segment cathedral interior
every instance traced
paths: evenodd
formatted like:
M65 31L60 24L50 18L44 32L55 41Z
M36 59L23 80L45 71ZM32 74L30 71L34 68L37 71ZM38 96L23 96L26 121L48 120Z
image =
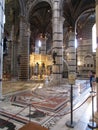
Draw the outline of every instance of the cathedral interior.
M3 51L0 52L2 60L1 67L0 87L0 94L2 99L0 102L1 103L0 110L0 130L30 130L36 128L33 130L71 130L72 128L75 130L89 130L94 128L96 130L98 129L98 52L97 48L98 38L98 20L97 16L98 10L98 0L4 0L4 11L5 17L4 30L2 38L3 47ZM96 74L95 80L92 88L90 86L89 75L90 71ZM91 93L91 90L93 87L96 88ZM74 120L77 123L74 127ZM1 8L3 2L0 3ZM71 121L67 122L68 118ZM92 124L89 123L91 120Z
M75 0L69 1L65 0L61 1L57 8L60 10L55 14L56 11L53 11L54 9L51 1L41 1L39 2L27 0L29 1L24 0L23 3L18 0L13 1L11 0L5 0L5 12L6 20L4 28L5 39L4 43L4 63L3 72L5 78L17 78L22 80L29 79L37 75L47 75L51 74L52 70L54 75L58 72L63 77L67 78L69 70L67 66L74 66L72 72L75 68L75 73L82 77L87 77L87 75L90 70L95 71L96 61L95 54L92 50L92 28L95 23L95 4L94 0L90 0L89 2L83 1L83 2ZM73 47L75 57L72 57L70 52L71 48L70 41L72 34L73 36L72 40L76 39L76 46L75 51ZM55 51L58 52L56 58L59 62L55 64L55 69L60 67L60 72L53 70L53 63L57 61L52 60L53 55ZM75 59L74 64L70 63L71 59ZM57 19L54 17L58 17ZM60 33L62 33L62 37Z

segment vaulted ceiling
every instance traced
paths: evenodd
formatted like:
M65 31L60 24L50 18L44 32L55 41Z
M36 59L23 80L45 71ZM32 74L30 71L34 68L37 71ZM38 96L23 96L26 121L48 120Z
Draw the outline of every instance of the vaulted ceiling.
M42 2L38 4L32 9L32 11L30 13L29 21L31 26L31 30L33 34L33 36L35 35L39 36L38 35L42 34L44 38L47 34L48 35L52 33L52 13L50 5L46 2Z
M63 5L63 15L65 18L65 20L67 24L67 26L71 26L74 27L75 23L79 17L80 16L81 16L80 19L84 18L82 19L86 20L89 14L90 16L92 12L93 13L94 13L95 5L95 0L64 0ZM86 13L83 13L84 12Z
M77 35L78 37L82 37L80 36L84 34L82 34L84 29L89 22L90 26L94 26L93 25L95 21L95 0L63 0L61 7L61 13L64 18L65 18L64 25L64 29L67 30L68 32L68 28L72 27L74 30L76 25L76 29ZM42 33L44 35L48 35L52 37L52 10L49 4L45 2L41 2L35 6L30 13L29 22L30 20L31 30L34 37L35 34L35 38L38 34ZM64 36L65 34L66 36L66 31L65 32Z
M93 21L94 24L95 20L95 0L62 0L62 6L61 4L62 10L62 15L65 19L64 24L64 28L69 28L70 26L74 28L76 22L77 20L77 33L79 33L87 23L89 21ZM43 37L46 35L51 37L52 35L52 10L50 6L47 2L43 1L41 2L40 2L34 7L30 13L29 18L30 26L32 34L32 35L34 38L33 40L39 35L42 33ZM10 26L10 23L15 22L17 24L18 24L18 20L20 11L19 1L23 1L21 0L6 0L6 5L9 5L7 6L6 7L6 16L8 21L10 21L6 24L9 28ZM11 14L8 16L7 17L8 11L9 9L11 13L11 11L11 8L13 13L14 11L14 20L11 21L10 17L11 17ZM25 4L26 5L28 1L29 0L24 0ZM33 3L34 0L32 0ZM8 24L9 24L9 26L7 25ZM10 5L10 9L9 7Z

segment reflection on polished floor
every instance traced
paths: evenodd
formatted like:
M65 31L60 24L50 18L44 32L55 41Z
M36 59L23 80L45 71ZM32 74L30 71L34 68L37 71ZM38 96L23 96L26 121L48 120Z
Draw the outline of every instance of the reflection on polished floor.
M35 122L41 125L42 126L47 128L51 130L72 130L70 129L77 130L88 130L92 129L88 127L88 124L91 119L92 115L92 103L90 91L89 82L88 80L77 80L75 85L73 87L73 111L71 116L71 114L70 109L70 93L71 88L69 84L68 83L64 84L60 84L59 86L52 86L50 87L46 84L42 82L37 82L37 83L33 81L24 82L16 81L4 81L3 84L3 92L4 100L0 102L0 130L17 130L29 122ZM66 123L71 121L71 117L72 115L73 117L73 122L75 122L75 124L74 128L71 128L66 125ZM94 103L96 106L96 93L94 96ZM96 116L95 121L98 122L98 116ZM97 130L98 128L94 129ZM96 111L95 108L94 111Z

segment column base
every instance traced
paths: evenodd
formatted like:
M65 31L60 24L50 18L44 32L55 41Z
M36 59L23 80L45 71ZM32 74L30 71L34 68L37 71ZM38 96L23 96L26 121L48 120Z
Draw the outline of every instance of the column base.
M75 128L73 127L77 124L75 122L67 121L66 124L66 126L70 128Z
M98 112L95 112L94 115L94 120L98 125Z
M95 122L89 122L88 125L89 128L94 128L92 129L98 128L98 124Z

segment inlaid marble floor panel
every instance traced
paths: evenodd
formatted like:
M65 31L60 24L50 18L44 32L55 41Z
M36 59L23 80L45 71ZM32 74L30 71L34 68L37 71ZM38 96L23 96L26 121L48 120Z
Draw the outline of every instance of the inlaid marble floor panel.
M19 88L17 92L17 82L16 85L14 82L15 88L15 90L11 92L11 91L7 93L7 89L6 88L6 93L4 96L4 101L0 102L0 117L3 122L9 121L9 123L12 123L14 127L15 125L15 130L17 130L25 124L29 122L30 121L36 122L52 130L67 130L71 129L69 128L65 125L67 120L70 120L70 85L66 84L63 84L59 86L61 87L56 86L50 87L43 87L45 86L41 83L36 84L36 83L29 82L25 84L23 83L19 83L18 85L21 84L20 90ZM88 81L84 80L77 80L75 85L73 87L73 101L74 113L79 113L74 115L75 121L78 122L76 126L75 125L75 130L84 130L86 127L88 119L89 121L89 116L90 114L83 116L83 114L86 110L86 108L85 106L82 108L84 111L77 109L79 107L81 109L80 105L81 106L83 102L83 104L87 104L87 103L89 100L90 93L89 92L90 90ZM0 130L8 128L9 127L5 125L5 127L1 125L3 125L3 123L1 123L0 128ZM81 118L82 116L88 118ZM21 88L22 86L26 89ZM79 129L81 128L81 125L83 129Z

